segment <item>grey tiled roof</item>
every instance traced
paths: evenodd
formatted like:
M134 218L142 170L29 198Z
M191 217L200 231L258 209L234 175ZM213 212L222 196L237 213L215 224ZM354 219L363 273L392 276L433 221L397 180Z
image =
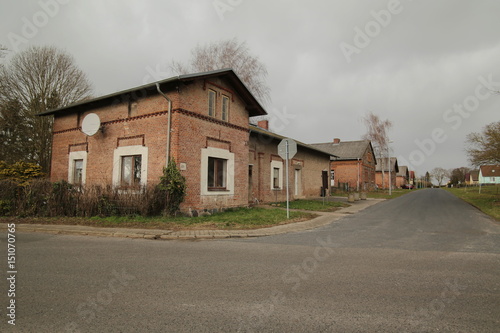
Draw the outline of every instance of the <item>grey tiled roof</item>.
M381 172L383 167L383 171L385 172L388 172L389 170L389 166L388 159L386 158L381 158L377 160L376 172ZM390 160L391 164L391 168L390 171L393 172L399 172L399 167L397 162L397 158L393 157L391 157Z
M287 138L287 137L278 134L262 128L253 124L249 124L251 134L262 134L266 136L271 137L277 140L281 140ZM332 157L336 158L337 156L333 154L318 147L312 146L314 145L307 144L297 140L293 139L297 144L297 145L329 156Z
M309 144L312 146L322 150L330 153L339 157L338 160L351 160L360 158L363 158L365 152L367 148L371 145L369 140L361 140L359 141L346 141L338 143L329 142L327 143L321 143Z
M409 176L408 171L408 167L406 166L399 166L399 173L398 171L397 176L401 176L405 177Z

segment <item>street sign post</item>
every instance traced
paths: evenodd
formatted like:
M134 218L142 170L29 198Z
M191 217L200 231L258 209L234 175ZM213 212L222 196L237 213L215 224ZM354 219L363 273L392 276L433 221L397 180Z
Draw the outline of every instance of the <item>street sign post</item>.
M297 152L297 145L295 141L289 138L285 138L279 143L278 148L278 154L281 158L285 160L286 170L286 199L287 215L287 219L289 219L289 172L288 167L289 163L289 159L293 158Z

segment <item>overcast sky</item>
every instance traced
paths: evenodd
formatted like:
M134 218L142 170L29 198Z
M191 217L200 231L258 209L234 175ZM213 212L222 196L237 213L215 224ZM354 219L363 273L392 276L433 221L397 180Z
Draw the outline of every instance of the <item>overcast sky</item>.
M393 122L394 126L390 133L392 156L398 157L400 165L408 165L420 175L437 167L452 168L469 165L463 146L468 133L481 131L484 126L500 119L500 95L490 94L488 89L500 90L500 1L496 0L412 0L330 0L326 1L226 0L153 0L149 1L115 0L0 0L0 42L11 50L9 56L32 45L53 45L73 55L78 66L87 74L97 96L114 92L172 76L168 66L173 59L182 61L190 56L190 50L198 44L233 38L246 42L251 51L267 66L272 102L265 106L271 116L272 129L277 133L308 143L328 142L337 137L344 141L361 139L366 130L361 119L369 111Z

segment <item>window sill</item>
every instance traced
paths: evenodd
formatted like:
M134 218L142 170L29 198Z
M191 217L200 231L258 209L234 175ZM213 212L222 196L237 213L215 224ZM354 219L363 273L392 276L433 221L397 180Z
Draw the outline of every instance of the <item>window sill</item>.
M231 192L225 188L208 188L208 191L211 192Z

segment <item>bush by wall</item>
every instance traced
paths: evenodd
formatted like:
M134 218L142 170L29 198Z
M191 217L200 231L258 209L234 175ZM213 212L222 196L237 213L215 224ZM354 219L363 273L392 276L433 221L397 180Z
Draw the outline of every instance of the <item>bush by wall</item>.
M185 179L176 167L175 161L171 160L158 184L141 188L123 189L111 186L76 186L63 181L53 183L46 179L38 179L43 176L38 165L20 162L10 166L0 161L0 216L43 217L72 216L80 217L138 215L146 216L159 215L173 215L177 213L186 193Z
M21 185L9 180L0 180L0 216L41 217L75 216L80 217L103 216L128 216L132 215L151 216L164 214L165 211L175 213L178 208L177 202L172 204L169 200L165 200L165 192L157 186L152 186L131 190L118 189L111 186L74 186L64 181L53 183L45 179L32 180L29 184Z

